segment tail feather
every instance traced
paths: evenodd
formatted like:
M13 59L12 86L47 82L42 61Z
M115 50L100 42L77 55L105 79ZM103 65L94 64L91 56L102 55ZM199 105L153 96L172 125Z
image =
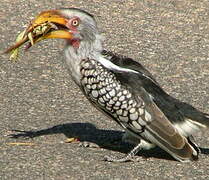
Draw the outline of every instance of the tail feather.
M184 121L177 123L174 124L174 125L178 130L180 133L186 137L188 137L196 133L204 128L209 128L209 114L203 113L195 109L192 110L194 111L187 113L187 111L184 111Z
M195 114L185 116L187 117L195 124L200 127L209 127L209 114L203 113L197 110L195 110L197 111L193 113Z
M204 123L209 129L209 114L204 113Z
M157 136L150 131L145 131L143 134L152 142L154 143L167 152L177 160L181 162L195 161L198 160L199 149L198 148L189 138L184 138L186 137L181 136L181 140L182 142L181 147L177 147L179 148L173 146L168 143L167 143Z
M209 114L205 113L202 112L198 110L192 106L188 104L184 103L180 102L182 103L178 103L178 105L177 105L179 108L181 112L184 116L186 119L190 119L190 120L195 122L197 124L207 127L209 127Z
M203 113L205 117L207 120L208 122L209 120L209 114L205 113Z

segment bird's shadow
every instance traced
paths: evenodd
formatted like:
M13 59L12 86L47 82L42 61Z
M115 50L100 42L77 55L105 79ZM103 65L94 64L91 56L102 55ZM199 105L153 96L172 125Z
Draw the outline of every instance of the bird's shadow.
M115 130L109 130L99 129L91 123L66 123L49 128L36 131L28 131L16 130L12 130L13 134L9 134L10 138L34 138L40 136L56 134L63 134L68 138L75 138L79 139L80 142L87 142L95 144L102 148L119 152L128 154L127 153L132 149L133 149L134 145L127 143L123 142L122 139L124 132ZM161 149L159 148L154 148L154 149L143 151L145 150L142 150L136 155L146 158L152 157L160 159L173 160L174 160L170 155ZM200 148L202 154L209 154L209 149L207 148Z

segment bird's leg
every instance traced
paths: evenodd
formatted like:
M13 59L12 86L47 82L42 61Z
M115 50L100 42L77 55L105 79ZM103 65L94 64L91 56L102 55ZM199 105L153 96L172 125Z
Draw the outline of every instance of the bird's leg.
M134 156L138 153L141 148L141 143L140 143L134 147L125 157L121 158L113 157L109 156L105 156L104 159L105 161L112 162L123 162L132 161Z

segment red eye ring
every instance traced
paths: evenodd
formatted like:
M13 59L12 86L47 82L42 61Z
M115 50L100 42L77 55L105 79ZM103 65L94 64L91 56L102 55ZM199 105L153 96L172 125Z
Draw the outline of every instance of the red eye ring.
M79 24L79 20L78 19L74 19L71 21L71 25L74 27L77 27Z

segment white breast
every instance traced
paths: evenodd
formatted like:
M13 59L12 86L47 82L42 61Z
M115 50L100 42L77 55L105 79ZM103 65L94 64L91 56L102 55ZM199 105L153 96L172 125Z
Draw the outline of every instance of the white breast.
M68 70L69 70L73 80L74 80L76 84L80 85L81 74L80 71L80 66L81 58L77 56L79 55L75 55L75 52L71 51L71 49L72 47L69 47L65 49L65 53L67 66Z

